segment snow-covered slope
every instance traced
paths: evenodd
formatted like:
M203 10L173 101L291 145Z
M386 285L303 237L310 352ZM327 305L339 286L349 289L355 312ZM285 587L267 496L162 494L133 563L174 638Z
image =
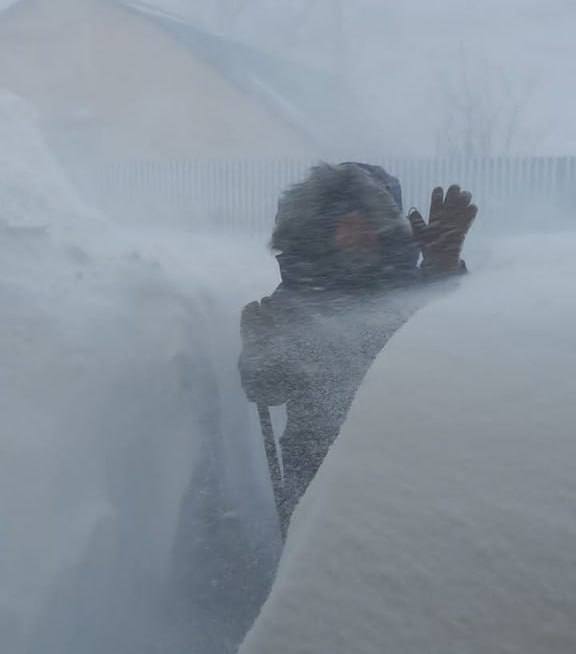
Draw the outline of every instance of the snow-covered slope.
M253 617L274 564L278 543L259 432L240 388L236 365L239 346L238 321L241 304L261 295L274 272L261 243L203 236L164 228L120 228L82 204L41 138L31 110L15 97L0 96L0 311L0 620L0 651L7 654L143 654L147 652L228 651Z
M576 335L575 262L576 234L519 238L497 247L489 270L470 275L457 291L420 312L394 337L367 376L340 437L295 515L273 592L240 651L244 654L567 654L576 651Z

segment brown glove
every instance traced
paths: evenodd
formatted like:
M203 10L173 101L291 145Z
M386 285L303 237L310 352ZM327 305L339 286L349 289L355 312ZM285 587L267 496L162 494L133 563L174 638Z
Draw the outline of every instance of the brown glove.
M462 191L459 186L453 185L448 188L445 197L442 187L437 187L432 192L429 219L427 224L420 213L415 209L411 210L408 217L412 226L414 238L421 250L423 259L421 267L425 274L440 275L465 271L465 265L461 258L462 247L467 234L478 212L477 207L471 203L471 194L466 191Z

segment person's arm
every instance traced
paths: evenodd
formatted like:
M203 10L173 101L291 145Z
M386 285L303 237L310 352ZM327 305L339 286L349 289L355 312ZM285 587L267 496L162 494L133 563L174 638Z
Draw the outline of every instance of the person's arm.
M273 304L270 298L265 298L260 302L253 302L244 307L241 318L242 349L239 360L239 369L243 388L249 401L268 406L277 406L287 402L292 384L292 375L288 337L280 327L276 318Z

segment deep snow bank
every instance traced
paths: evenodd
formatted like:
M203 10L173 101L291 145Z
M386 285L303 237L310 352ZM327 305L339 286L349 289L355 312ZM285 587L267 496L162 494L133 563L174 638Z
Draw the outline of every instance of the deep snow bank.
M0 323L0 650L12 654L131 654L229 651L246 627L264 591L263 584L273 568L277 543L263 453L254 420L239 386L236 363L239 346L238 321L241 304L261 295L274 272L261 243L223 241L165 229L120 229L82 204L43 142L30 109L11 96L0 97L0 306L3 314Z
M421 311L394 337L374 365L358 395L342 433L296 513L273 592L240 651L244 654L383 654L481 654L490 653L567 654L576 650L576 435L576 365L575 234L519 238L497 247L488 270L468 276L457 292Z

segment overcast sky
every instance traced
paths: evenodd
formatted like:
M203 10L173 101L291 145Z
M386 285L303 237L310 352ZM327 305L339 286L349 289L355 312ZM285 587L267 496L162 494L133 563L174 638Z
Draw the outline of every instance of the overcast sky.
M391 154L431 154L446 140L448 127L466 119L462 105L474 107L476 123L491 122L496 149L503 147L504 132L509 132L507 147L516 152L536 152L544 154L576 154L576 93L572 88L576 73L576 3L571 0L415 0L345 0L209 0L148 0L150 4L181 14L199 26L312 65L344 71L358 99L351 101L350 114L353 121L355 102L379 122L382 139ZM11 0L0 0L0 6L11 4Z
M506 147L518 153L576 154L576 92L571 89L576 75L576 3L571 0L454 0L297 0L226 0L203 2L191 0L152 0L155 4L180 14L210 29L315 65L343 68L364 110L379 121L383 139L392 154L432 153L446 138L447 127L466 121L462 86L464 77L469 99L478 114L471 119L479 131L481 123L491 123L496 153Z

